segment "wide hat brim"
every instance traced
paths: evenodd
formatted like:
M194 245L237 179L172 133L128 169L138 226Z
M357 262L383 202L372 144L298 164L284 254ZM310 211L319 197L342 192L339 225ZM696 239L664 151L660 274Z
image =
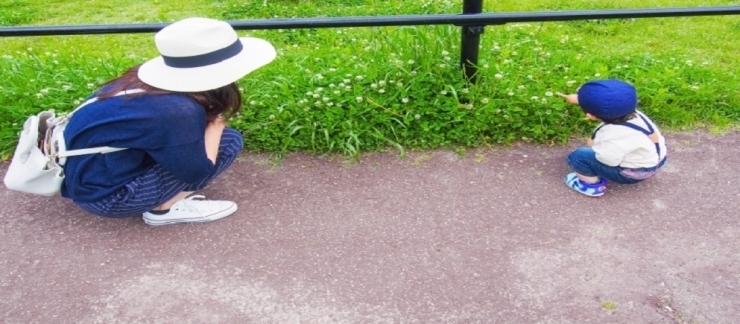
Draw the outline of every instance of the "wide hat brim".
M176 68L167 65L161 56L146 62L139 67L138 78L145 83L154 87L170 91L185 92L198 92L216 89L235 82L250 73L274 60L277 54L273 45L262 39L249 37L239 38L243 48L240 53L228 59L206 66L191 68Z

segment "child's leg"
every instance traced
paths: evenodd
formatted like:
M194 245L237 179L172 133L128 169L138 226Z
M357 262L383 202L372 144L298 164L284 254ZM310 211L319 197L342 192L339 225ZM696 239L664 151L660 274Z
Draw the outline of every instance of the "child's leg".
M636 180L624 177L620 172L621 168L606 165L597 160L595 151L589 147L580 147L574 151L565 158L566 163L574 170L580 180L586 183L596 183L600 181L600 178L619 183L626 184L636 183Z

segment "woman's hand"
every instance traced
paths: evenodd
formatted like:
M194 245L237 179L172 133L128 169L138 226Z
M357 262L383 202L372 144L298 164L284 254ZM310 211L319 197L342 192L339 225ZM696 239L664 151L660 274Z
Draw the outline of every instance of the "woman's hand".
M218 154L218 150L220 145L220 141L226 124L226 120L222 117L215 118L215 120L208 122L205 132L205 143L207 156L215 165Z

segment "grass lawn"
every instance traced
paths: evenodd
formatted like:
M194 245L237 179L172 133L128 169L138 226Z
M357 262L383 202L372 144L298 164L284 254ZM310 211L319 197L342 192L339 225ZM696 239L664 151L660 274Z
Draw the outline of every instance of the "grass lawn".
M553 96L554 92L573 92L584 81L600 78L622 78L637 86L642 108L667 131L705 127L722 131L740 122L740 66L736 63L740 45L734 38L740 33L740 16L632 19L516 24L487 27L482 37L478 84L464 84L459 71L459 27L441 26L245 31L239 34L266 38L279 49L279 59L239 82L244 90L245 110L229 124L244 132L246 149L282 153L298 150L322 153L337 152L355 156L364 151L423 149L442 147L469 147L518 141L559 144L586 133L595 125L583 119L580 111ZM101 82L156 55L152 34L109 35L0 38L0 156L6 158L12 153L22 121L29 115L44 109L71 110ZM166 1L134 0L115 4L109 1L7 0L0 4L0 26L173 22L186 17L199 16L228 20L269 18L457 13L462 11L462 1L432 0L383 1L379 0L266 0ZM726 1L684 1L503 0L484 2L486 12L500 12L734 5Z

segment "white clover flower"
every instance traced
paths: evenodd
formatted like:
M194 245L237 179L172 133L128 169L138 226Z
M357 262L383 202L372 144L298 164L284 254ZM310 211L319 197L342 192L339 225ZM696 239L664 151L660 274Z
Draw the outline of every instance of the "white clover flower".
M318 74L314 77L316 77L316 79L320 80L324 79L323 75L319 74Z
M336 95L340 95L342 93L338 90L335 90L333 93Z
M510 96L514 96L515 93L511 91L509 91L508 94Z
M347 86L343 89L345 89L345 91L350 91L353 89L349 86Z
M272 115L272 113L269 117L269 119L275 119L275 115Z
M520 90L524 90L526 88L525 85L519 85L518 88Z
M416 64L415 63L415 61L413 60L408 60L407 64L408 63L410 65Z
M442 95L447 95L448 92L445 90L443 90L439 93Z
M445 68L446 66L446 64L440 64L439 67L441 68Z
M347 79L348 78L350 78L354 75L352 74L346 74Z
M484 69L488 69L490 66L487 64L485 64L483 65Z
M500 47L496 45L494 45L492 49L495 51L501 50L500 49Z
M363 102L363 97L358 96L357 98L356 96L356 101L359 103Z
M363 76L359 75L357 77L356 75L356 80L362 80L365 78Z
M40 90L40 93L45 94L46 94L50 91L49 90L48 88L44 88Z
M445 56L444 59L446 61L450 61L451 59L451 57L447 56Z
M327 102L331 99L327 97L323 97L322 100L322 101Z
M307 92L306 93L307 96L312 96L314 93L310 91L309 91Z
M62 88L62 90L66 91L70 89L71 87L68 85L63 85Z
M73 103L75 105L79 105L81 103L80 100L74 100Z
M512 62L510 59L506 59L502 62L505 64L508 64Z
M345 84L344 83L340 83L338 86L338 87L342 88L340 87L345 87Z
M378 84L380 87L384 87L386 85L386 81L384 80L380 80L378 83Z
M548 110L547 109L545 113L548 115L549 115L553 112L549 109Z
M401 102L404 103L404 104L409 102L409 99L407 98L402 98Z
M92 89L94 86L94 84L92 83L88 83L87 86L87 88ZM240 89L243 93L243 88L241 88Z
M415 70L414 70L410 72L412 76L413 75L417 75L418 72Z
M322 87L318 87L316 90L317 94L319 92L321 92L325 89Z
M537 96L533 96L532 95L531 100L537 100L540 98Z
M336 85L332 83L333 84L329 84L329 88L334 88Z
M415 113L414 118L418 120L419 118L420 120L421 116L420 114L416 114Z
M345 79L344 78L343 83L347 84L351 83L351 80L349 79Z
M572 86L577 82L574 80L570 80L566 82L566 85L570 87L571 86Z
M693 61L691 60L687 60L686 63L686 65L691 66L693 66Z
M695 85L693 85L689 88L694 91L700 90L699 89L699 87Z
M374 89L378 87L378 84L377 83L373 83L369 86Z
M441 54L443 55L441 56L447 56L451 53L447 52L449 51L443 50Z
M546 52L545 55L547 57L551 57L551 53L550 52Z
M485 104L489 103L489 98L483 98L481 101L481 103Z
M382 88L377 91L382 94L383 93L385 93L385 89L382 89Z
M515 51L514 51L510 54L513 56L517 56L519 54Z
M494 77L498 79L502 79L504 77L503 74L499 73L495 74Z
M328 102L327 105L328 106L330 107L334 105L334 103L332 102Z
M337 69L332 67L333 68L329 68L330 73L331 72L333 72L337 71Z
M37 98L40 98L44 96L44 94L42 93L38 93L36 94Z
M315 105L313 106L320 107L323 105L321 101L317 101L313 104Z
M541 101L544 105L545 104L547 103L547 99L546 98L542 98Z
M527 75L527 78L531 80L532 78L533 80L533 76L531 75Z
M474 105L472 104L466 104L465 107L466 109L470 109L469 110L474 108Z
M253 105L252 106L256 104L256 101L253 100L249 102L249 105Z
M549 91L547 91L546 93L545 91L545 96L549 97L553 96L553 93Z
M469 93L469 89L468 88L465 88L461 89L462 94L463 93L467 93L465 94Z
M321 96L317 93L316 93L311 96L314 98L318 98Z
M402 82L398 81L397 83L396 81L396 86L399 87L403 87L404 84Z
M601 76L600 73L596 73L595 72L594 77L600 77Z

